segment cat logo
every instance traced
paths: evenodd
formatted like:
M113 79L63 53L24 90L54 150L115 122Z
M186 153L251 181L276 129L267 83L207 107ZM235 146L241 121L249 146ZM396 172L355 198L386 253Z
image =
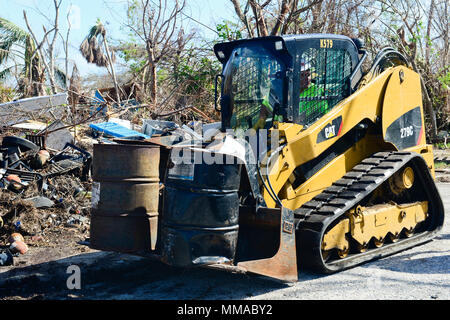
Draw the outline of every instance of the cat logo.
M335 125L331 125L333 126L327 127L325 129L325 138L328 139L334 137L336 134Z
M342 116L338 117L331 121L333 122L327 124L319 133L317 137L317 143L319 143L336 137L340 135L342 128L343 121L342 120Z

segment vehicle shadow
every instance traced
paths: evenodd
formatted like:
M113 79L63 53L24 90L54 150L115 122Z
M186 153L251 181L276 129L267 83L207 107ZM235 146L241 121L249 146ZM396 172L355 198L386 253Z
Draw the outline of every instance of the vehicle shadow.
M449 240L450 238L450 234L448 233L444 234L441 234L439 235L434 239L439 240Z
M98 300L192 300L239 300L292 286L291 285L256 275L235 273L207 268L175 268L150 259L123 254L108 252L95 252L81 254L62 259L24 267L13 268L0 274L0 299L10 299L16 297L27 299L45 299L58 300L75 299ZM305 273L299 273L299 281L310 280L321 276ZM78 266L80 289L68 289L76 286L76 272L70 266Z
M444 255L445 252L450 252L450 250L443 252L441 251L426 251L418 253L400 254L390 256L379 260L373 261L364 267L369 267L374 266L378 268L392 271L409 273L414 274L450 274L450 254ZM430 257L429 254L436 254Z

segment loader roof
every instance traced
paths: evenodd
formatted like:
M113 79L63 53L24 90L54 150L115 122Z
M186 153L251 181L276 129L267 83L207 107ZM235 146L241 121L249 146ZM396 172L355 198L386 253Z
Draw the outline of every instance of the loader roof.
M281 40L284 44L284 50L290 53L294 53L300 42L300 40L303 44L305 40L328 39L335 41L335 40L339 41L344 42L354 48L355 52L358 52L358 49L354 41L350 38L346 36L333 34L319 33L312 34L288 35L279 36L257 37L257 38L234 40L234 41L219 43L214 46L214 51L217 57L220 62L225 63L228 59L233 49L243 44L248 43L261 43L261 45L267 44L274 43Z

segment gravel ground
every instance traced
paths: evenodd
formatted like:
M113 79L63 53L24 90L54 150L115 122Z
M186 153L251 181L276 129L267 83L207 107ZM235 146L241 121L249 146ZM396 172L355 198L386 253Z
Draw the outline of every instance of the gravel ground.
M317 276L305 274L299 274L299 282L291 287L258 295L250 299L349 299L353 300L358 299L362 300L369 299L393 300L420 299L439 299L446 300L450 299L450 222L447 216L450 211L450 184L439 183L438 187L445 206L446 218L442 231L434 240L425 244L405 251L395 255L335 274L327 276Z
M142 258L128 255L104 252L88 249L70 257L53 254L52 261L45 260L31 265L0 268L0 299L105 299L200 300L367 300L404 300L413 299L434 300L450 300L450 223L447 218L442 232L432 241L401 253L332 275L325 276L303 273L299 274L299 282L290 285L282 284L260 276L239 274L209 269L177 269ZM80 269L80 289L68 289L68 283L72 274L67 268L74 265ZM450 210L450 183L439 183L438 187L442 196L447 214ZM45 249L31 247L29 253L42 257L46 253Z

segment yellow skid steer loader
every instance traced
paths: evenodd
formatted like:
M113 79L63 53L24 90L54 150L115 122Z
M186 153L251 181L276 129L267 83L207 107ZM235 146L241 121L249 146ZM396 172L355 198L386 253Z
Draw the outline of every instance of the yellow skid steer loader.
M259 274L285 281L296 281L299 267L321 273L332 273L407 249L432 239L442 227L444 218L443 205L435 184L432 147L426 141L420 78L410 67L404 57L392 48L383 49L376 56L369 71L364 73L361 66L368 56L360 40L330 34L313 34L265 37L215 44L214 51L223 66L223 73L216 77L216 109L221 112L221 133L211 141L203 141L191 146L172 145L165 172L158 175L163 183L157 213L158 219L144 228L152 230L146 251L149 255L173 266L212 266ZM105 228L95 217L103 200L101 194L92 214L91 241L93 248L109 249L101 243ZM96 155L94 150L94 180L96 176Z

